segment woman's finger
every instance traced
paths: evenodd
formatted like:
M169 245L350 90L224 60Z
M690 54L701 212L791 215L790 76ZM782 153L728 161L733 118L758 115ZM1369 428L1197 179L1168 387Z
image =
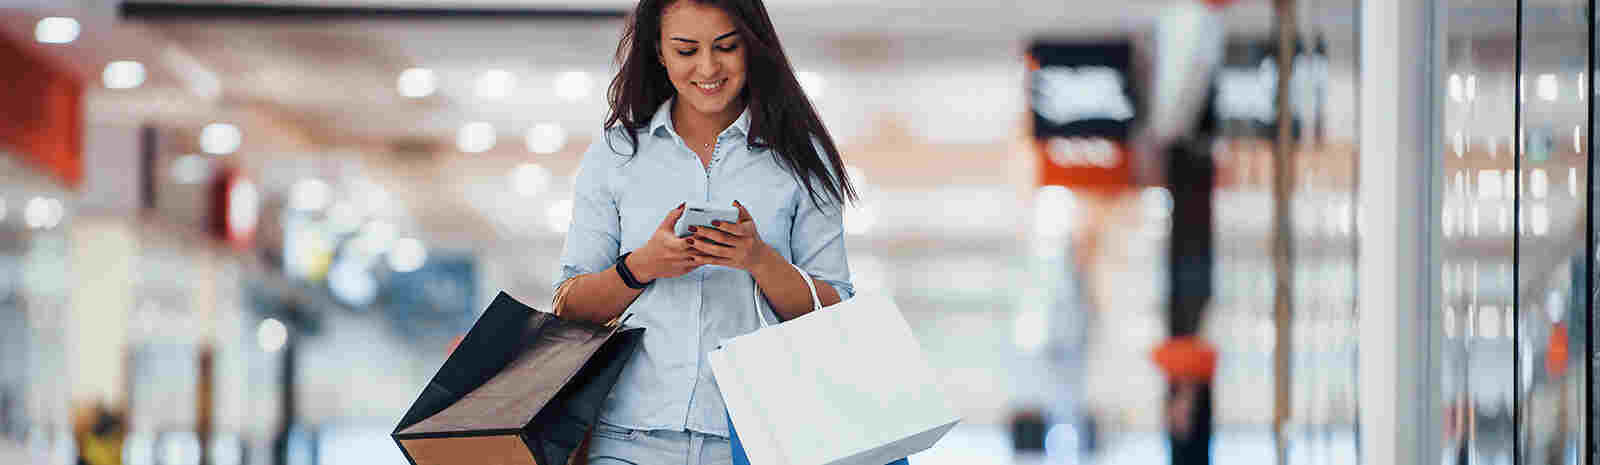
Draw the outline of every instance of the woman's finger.
M702 254L693 256L696 263L704 265L704 264L728 266L731 266L732 262L730 259L726 258Z
M722 233L734 236L744 236L744 229L739 227L743 223L730 223L719 220L714 220L712 223L713 228L700 228L700 230L715 230Z
M753 221L753 217L748 211L742 204L742 203L737 200L733 202L733 206L734 206L738 209L739 213L738 221L742 223L748 221Z
M707 240L726 245L731 245L737 242L739 236L714 228L708 228L696 227L694 231L694 237L697 241L702 240Z
M734 251L733 247L716 244L704 241L696 241L692 246L692 250L701 254L720 258L727 257L731 257Z
M688 238L682 238L672 237L664 240L670 250L677 251L688 251L693 241Z
M669 211L669 212L658 227L658 231L665 231L669 233L673 231L674 226L681 216L684 210L686 203L681 203L679 206Z

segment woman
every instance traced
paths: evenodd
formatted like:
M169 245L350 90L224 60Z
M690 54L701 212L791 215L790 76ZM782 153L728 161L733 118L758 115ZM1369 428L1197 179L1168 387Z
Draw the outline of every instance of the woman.
M793 264L815 277L820 302L828 306L852 295L843 239L841 207L856 198L835 144L803 92L761 0L641 0L626 27L616 55L621 67L610 88L605 136L586 150L575 185L573 218L563 251L557 291L561 316L603 323L630 312L629 325L647 328L642 346L629 363L603 408L589 454L592 464L730 463L729 430L722 398L705 358L721 341L759 328L752 286L758 287L762 314L780 321L797 317L813 309L810 291ZM678 238L673 231L687 200L736 206L738 221L696 228L689 237Z

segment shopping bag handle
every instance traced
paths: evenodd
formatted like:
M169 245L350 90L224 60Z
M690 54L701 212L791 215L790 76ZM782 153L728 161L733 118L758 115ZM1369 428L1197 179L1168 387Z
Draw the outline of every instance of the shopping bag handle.
M797 265L790 264L801 276L809 289L813 306L813 311L818 311L823 308L817 293L813 279L810 275ZM752 297L753 307L761 327L765 328L769 326L761 311L761 296L759 287L752 274ZM776 318L775 310L774 314Z

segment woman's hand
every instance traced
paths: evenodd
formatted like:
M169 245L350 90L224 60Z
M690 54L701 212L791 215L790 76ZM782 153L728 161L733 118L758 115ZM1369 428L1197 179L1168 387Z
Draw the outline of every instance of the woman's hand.
M674 227L684 211L685 205L681 205L670 211L644 246L634 251L628 258L628 266L638 279L646 282L661 278L671 278L684 275L701 265L694 257L694 253L690 247L691 240L676 237Z
M693 235L688 244L692 253L692 259L698 264L714 264L748 271L776 260L784 260L779 253L762 241L752 217L742 204L736 201L732 204L739 210L738 222L732 224L714 220L713 228L699 227L689 227Z

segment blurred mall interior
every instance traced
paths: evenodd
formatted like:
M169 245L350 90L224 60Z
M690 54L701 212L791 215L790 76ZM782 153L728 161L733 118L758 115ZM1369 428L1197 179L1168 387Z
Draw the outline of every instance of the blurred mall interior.
M804 88L837 141L863 199L844 214L855 289L894 296L964 422L912 464L1197 464L1177 446L1201 439L1217 464L1594 464L1592 324L1596 242L1590 178L1596 36L1592 0L1179 0L962 2L953 0L765 0ZM632 0L0 0L0 463L170 465L407 464L389 433L460 337L500 290L545 309L573 208L573 183L581 154L602 131L618 39ZM1193 354L1210 358L1202 380L1185 378Z

